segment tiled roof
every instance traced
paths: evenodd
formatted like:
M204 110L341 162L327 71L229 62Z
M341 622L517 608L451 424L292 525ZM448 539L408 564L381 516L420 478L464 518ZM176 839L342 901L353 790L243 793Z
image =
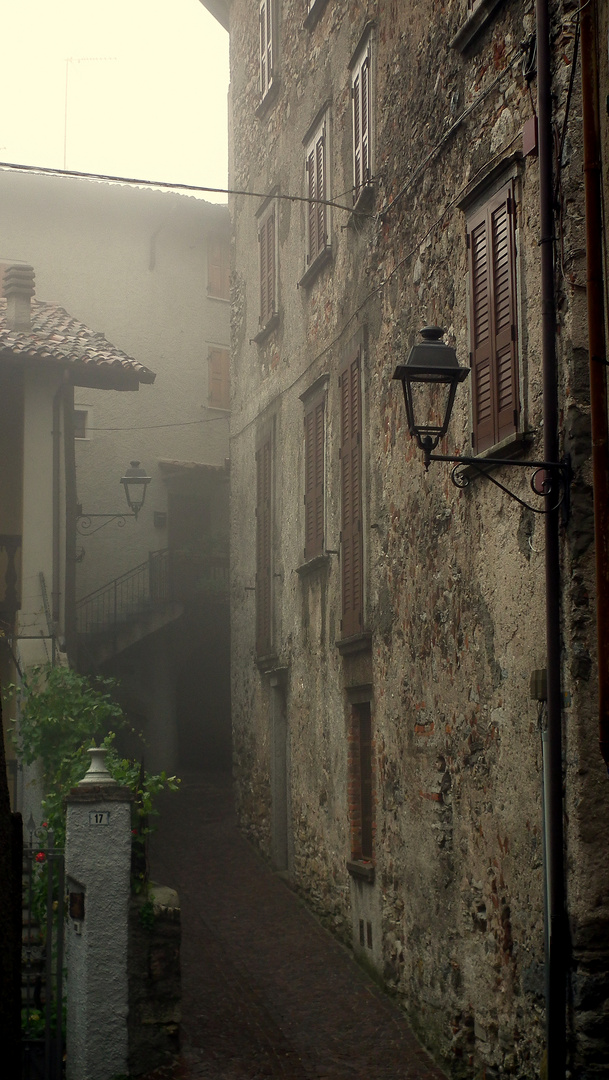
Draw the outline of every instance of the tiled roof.
M6 322L6 299L0 297L0 358L7 359L7 354L15 361L34 361L45 364L66 366L71 372L73 384L97 387L136 389L140 383L154 383L155 375L152 371L107 341L103 334L95 332L56 304L31 299L31 332L10 331Z

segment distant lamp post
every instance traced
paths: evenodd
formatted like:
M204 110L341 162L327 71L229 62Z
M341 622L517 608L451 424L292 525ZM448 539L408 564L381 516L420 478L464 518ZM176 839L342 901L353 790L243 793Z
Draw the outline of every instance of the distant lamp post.
M146 470L142 468L139 461L133 460L120 481L124 488L127 503L136 520L145 500L146 491L148 486L151 481L151 477L146 474Z
M127 503L131 513L84 513L80 504L77 510L77 529L80 535L90 535L100 530L112 521L116 521L118 527L124 527L126 518L133 517L137 520L140 511L144 503L147 488L152 478L146 474L146 470L142 468L139 461L133 460L120 481L123 486ZM101 519L106 519L92 529L93 519Z
M472 472L487 476L489 480L516 501L536 513L546 514L560 506L567 510L568 496L571 474L569 458L565 457L559 463L486 456L474 457L441 455L433 452L447 432L451 417L457 386L471 373L469 368L459 366L455 349L443 342L444 330L432 325L421 330L422 341L413 346L406 362L396 367L393 378L402 382L409 432L423 452L425 469L434 461L454 463L451 478L456 487L464 488L469 485ZM512 466L533 469L529 484L533 493L544 501L544 506L531 505L502 484L490 471L500 466Z

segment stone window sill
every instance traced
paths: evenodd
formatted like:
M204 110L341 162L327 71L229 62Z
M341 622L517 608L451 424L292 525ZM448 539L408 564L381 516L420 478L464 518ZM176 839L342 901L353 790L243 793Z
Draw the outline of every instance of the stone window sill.
M280 81L277 77L275 77L271 86L255 110L255 116L259 119L263 118L273 105L275 102L279 93Z
M257 656L255 660L257 666L261 672L271 672L277 670L280 666L278 654L273 653Z
M275 312L268 321L253 338L252 341L258 344L262 344L276 328L279 325L280 319L279 313Z
M371 632L362 632L362 633L338 640L336 646L340 654L344 655L362 652L367 652L371 651L372 645L372 636Z
M510 458L522 456L530 446L534 433L530 431L512 434L497 444L476 455L476 459L483 466L486 458ZM473 464L465 467L460 471L462 475L467 477L470 481L482 475Z
M311 29L315 26L319 19L328 0L315 0L307 14L304 20L303 25L305 29Z
M348 227L356 229L366 220L361 215L370 211L374 203L376 191L374 183L372 181L362 186L357 198L354 202L348 221Z
M298 283L298 287L307 288L327 264L332 261L332 248L328 245L321 251L310 265Z
M375 866L373 862L361 859L363 860L348 860L346 866L349 874L353 877L367 882L373 885L375 877Z
M307 560L302 564L296 568L296 572L302 579L319 571L328 569L330 564L330 555L327 553L323 553Z
M466 52L480 33L491 19L498 7L502 4L504 0L480 0L480 2L450 42L450 47L462 53Z

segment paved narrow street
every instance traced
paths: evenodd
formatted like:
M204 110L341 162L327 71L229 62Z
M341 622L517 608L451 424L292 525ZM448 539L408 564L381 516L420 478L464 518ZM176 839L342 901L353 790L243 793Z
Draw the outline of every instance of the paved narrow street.
M292 1080L351 1080L368 1077L378 1080L444 1080L418 1043L394 1005L372 983L344 949L317 922L283 881L269 870L235 828L229 780L218 777L192 775L183 780L180 793L164 799L162 818L152 849L152 877L178 890L182 909L182 977L183 999L182 1060L172 1071L154 1074L187 1080L257 1080L264 1077L283 1077Z

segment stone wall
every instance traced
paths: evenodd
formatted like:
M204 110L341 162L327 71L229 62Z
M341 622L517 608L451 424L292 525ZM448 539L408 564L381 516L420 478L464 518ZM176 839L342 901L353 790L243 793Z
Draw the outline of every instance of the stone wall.
M276 88L271 101L259 102L257 12L244 0L232 0L231 16L232 187L287 196L304 194L304 147L308 131L324 105L330 118L331 260L303 286L307 206L287 200L278 203L278 325L257 344L259 298L256 199L232 198L233 226L232 607L233 719L238 807L242 823L266 854L273 848L270 680L279 668L285 675L290 872L297 887L398 996L422 1040L453 1076L537 1076L544 1050L544 918L542 836L542 704L530 697L531 673L545 667L544 531L541 518L480 478L457 491L444 463L425 468L407 429L401 391L390 378L426 324L442 325L462 364L470 364L470 290L466 220L473 206L506 177L514 183L519 417L512 453L543 457L538 159L525 140L536 109L535 8L528 0L476 6L488 19L466 46L466 1L344 0L318 5L318 22L303 27L303 3L286 0L278 6ZM594 590L579 81L576 77L567 111L575 31L573 2L551 3L555 122L565 135L561 169L557 174L556 275L561 452L571 452L574 475L571 518L561 532L561 618L568 913L574 942L573 1005L569 1018L573 1076L596 1075L607 1057L598 1034L607 995L602 973L609 913L609 878L606 835L609 789L596 741ZM341 641L341 495L339 371L354 344L362 349L364 628L356 648ZM374 197L366 217L349 213L352 181L349 64L370 21L373 47ZM303 396L325 374L325 551L318 565L303 568ZM373 726L374 873L351 874L349 737L353 706L369 700ZM272 610L273 656L256 658L256 449L261 430L274 429ZM445 454L472 453L471 387L459 389ZM500 475L524 500L531 496L523 470Z
M180 952L181 930L180 909L177 895L173 890L152 885L150 898L143 895L132 898L129 916L129 955L128 959L129 989L128 1037L129 1041L129 1075L134 1076L143 1075L171 1062L179 1050L181 1010Z

